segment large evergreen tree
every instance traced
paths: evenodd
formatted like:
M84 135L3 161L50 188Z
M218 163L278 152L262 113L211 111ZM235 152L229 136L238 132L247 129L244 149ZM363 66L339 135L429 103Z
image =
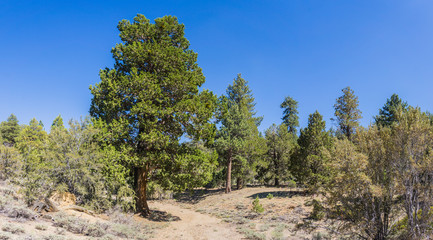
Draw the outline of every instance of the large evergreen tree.
M281 103L280 107L284 109L283 111L283 115L282 119L284 124L288 127L288 131L293 134L296 134L296 128L299 127L299 123L298 110L297 111L298 106L298 102L289 96L287 96L283 102L284 103Z
M0 126L0 133L4 142L5 142L12 145L15 144L17 138L20 131L20 127L18 123L17 117L13 114L11 114L7 119L7 121L2 122Z
M298 139L298 148L296 153L292 156L291 165L291 170L297 181L303 184L306 184L313 189L325 182L329 176L326 164L330 157L329 152L332 145L332 138L329 132L325 131L326 124L321 114L317 111L312 114L310 114L307 127L301 130L300 136Z
M349 87L345 87L347 88L342 89L343 95L338 98L334 106L335 112L335 120L338 126L338 130L349 139L359 125L359 120L361 117L361 112L358 108L359 104L358 97L354 95L354 91Z
M154 24L142 15L137 15L132 23L126 20L121 21L118 26L122 43L117 44L112 51L115 64L113 69L105 69L100 71L101 82L90 88L93 95L90 111L91 115L100 120L98 124L103 127L106 134L103 138L107 140L119 150L129 153L129 159L126 164L134 170L137 200L137 210L145 214L149 213L146 197L146 186L149 181L156 181L164 187L170 189L181 190L192 186L194 176L208 174L209 166L214 164L206 154L201 154L195 150L181 144L181 136L187 136L196 140L201 139L212 140L215 127L208 121L213 115L216 99L212 92L205 90L200 92L199 88L206 81L201 69L197 63L197 54L189 48L190 44L184 35L184 25L178 23L177 17L167 16L156 19Z
M296 142L294 136L287 131L287 126L283 123L278 126L274 124L269 127L265 132L266 143L268 147L266 158L268 165L267 169L269 174L268 178L273 178L275 186L277 186L280 184L280 180L284 180L288 179L289 175L289 171L290 156L292 152Z
M252 143L255 147L258 142L259 133L257 127L261 121L262 117L255 117L255 105L254 98L246 80L242 78L239 73L237 77L227 89L226 96L221 96L219 103L219 111L218 121L222 123L217 135L216 145L220 155L220 159L226 167L226 193L231 192L231 187L232 167L236 166L235 172L240 182L244 171L251 167L252 153L247 152Z
M403 101L397 94L393 94L386 102L383 107L379 111L379 115L378 115L374 117L375 121L378 126L389 126L393 123L397 121L397 114L401 109L403 112L407 111L408 107L408 106L407 102Z

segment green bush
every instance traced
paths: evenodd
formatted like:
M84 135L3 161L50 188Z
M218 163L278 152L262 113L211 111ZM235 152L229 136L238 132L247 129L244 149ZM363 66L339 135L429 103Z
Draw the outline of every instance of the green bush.
M289 180L287 184L287 187L290 188L296 188L297 185L295 181L293 180Z
M274 197L270 192L267 196L267 199L272 199Z
M324 208L322 204L318 201L314 199L312 202L313 210L310 215L309 217L314 220L320 220L324 218L325 216Z
M17 138L16 148L20 154L22 165L20 174L17 178L21 187L21 191L27 204L32 205L39 199L43 199L50 196L54 191L61 192L68 192L74 194L78 200L76 204L90 208L95 211L101 212L117 205L121 206L124 211L134 209L135 203L135 194L131 186L131 176L128 169L119 163L128 159L123 153L110 146L101 145L98 140L100 131L91 122L89 118L79 121L69 121L70 128L66 129L62 124L53 125L48 135L34 118L29 125L24 127ZM12 155L0 148L0 171L1 173L4 160L12 157L1 157ZM58 122L62 122L61 118Z
M257 196L255 200L254 200L252 204L253 206L252 210L257 213L262 213L264 212L264 208L263 208L262 204L260 204L258 196Z

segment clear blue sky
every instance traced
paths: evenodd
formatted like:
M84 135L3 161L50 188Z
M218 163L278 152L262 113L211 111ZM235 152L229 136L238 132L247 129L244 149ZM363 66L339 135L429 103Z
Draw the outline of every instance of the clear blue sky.
M400 1L396 0L354 1L341 0L323 1L291 0L287 1L81 1L28 1L0 0L0 47L1 51L0 64L0 120L4 120L12 113L16 114L20 122L27 124L33 117L43 121L47 129L59 113L67 120L71 118L77 119L88 114L91 96L88 86L99 82L98 72L101 68L112 67L111 49L119 40L116 25L122 19L131 19L139 12L152 20L165 15L176 15L186 26L186 36L190 41L192 49L198 53L199 63L206 77L205 87L222 95L237 73L241 73L249 83L257 102L256 109L264 118L259 130L264 130L273 123L280 123L282 111L279 107L285 96L290 95L299 102L300 123L302 127L306 127L308 115L317 109L325 118L329 128L336 98L341 95L341 89L348 86L353 88L360 101L360 108L363 113L362 125L367 126L393 92L411 104L433 112L433 1L423 0Z

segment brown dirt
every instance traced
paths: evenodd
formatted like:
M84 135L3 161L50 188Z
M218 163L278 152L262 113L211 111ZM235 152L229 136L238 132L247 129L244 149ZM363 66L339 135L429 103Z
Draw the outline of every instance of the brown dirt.
M161 202L152 201L150 204L151 208L160 211L168 212L172 215L174 220L170 222L169 226L156 232L154 239L180 239L178 240L187 239L199 240L210 239L242 239L243 236L240 234L233 228L219 219L215 217L203 214L187 209L181 207L165 201Z
M307 194L301 189L278 188L272 187L252 187L233 191L226 195L222 189L196 190L191 194L181 194L174 200L150 201L149 206L159 211L171 214L181 219L171 222L167 228L155 232L156 239L279 239L312 239L315 234L321 234L328 238L332 238L330 234L322 228L307 229L299 228L306 222L312 210L312 206L305 206L308 201L312 200L312 196ZM252 201L258 196L265 210L262 214L252 212ZM322 221L315 221L310 225L314 226L327 225ZM267 198L268 194L273 194L273 198Z

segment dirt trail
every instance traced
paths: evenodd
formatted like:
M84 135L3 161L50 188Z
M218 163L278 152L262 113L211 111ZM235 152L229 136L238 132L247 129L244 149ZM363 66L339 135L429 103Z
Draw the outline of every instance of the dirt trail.
M175 217L179 217L180 219L176 221L170 222L170 226L159 230L154 235L154 239L171 239L188 240L193 239L193 240L216 239L243 239L243 236L236 232L236 230L223 222L219 219L214 217L196 212L192 210L182 208L178 206L163 202L155 202L157 201L151 203L151 208L167 212Z

